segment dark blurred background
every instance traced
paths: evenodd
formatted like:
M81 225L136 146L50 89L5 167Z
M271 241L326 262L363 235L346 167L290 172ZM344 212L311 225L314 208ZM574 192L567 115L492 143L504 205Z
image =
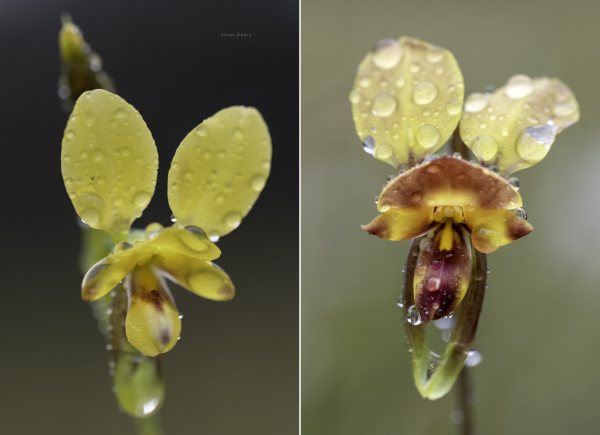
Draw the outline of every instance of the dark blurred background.
M449 418L456 407L456 391L433 403L422 399L414 387L409 355L404 346L403 314L397 303L409 242L386 242L367 234L359 227L378 215L374 199L395 169L365 153L355 130L348 98L359 63L378 40L409 35L449 49L455 55L464 76L466 94L483 91L487 85L502 86L513 74L558 77L574 91L580 105L581 121L559 134L547 157L536 166L513 174L522 181L520 192L534 232L488 256L488 286L475 344L485 359L471 370L476 395L475 424L480 435L524 434L598 434L600 425L599 317L600 295L600 205L599 199L600 173L600 2L590 1L360 0L302 1L302 430L306 435L457 434L459 427Z
M60 170L60 145L68 115L62 112L56 86L60 70L58 43L61 12L69 12L91 46L104 59L104 69L116 82L117 92L140 112L155 139L160 159L157 187L152 202L134 226L142 227L153 221L170 224L166 190L167 172L178 144L192 128L222 108L237 104L258 107L270 129L273 145L272 173L262 194L240 227L217 243L223 252L218 262L229 274L237 287L237 296L227 304L208 301L177 287L173 291L179 310L184 314L182 340L163 359L168 394L160 415L167 434L288 434L298 429L298 2L273 0L257 2L235 1L200 2L2 0L0 4L0 133L1 158L3 307L0 319L3 354L0 364L0 434L130 434L134 431L128 416L116 409L104 340L88 305L80 300L81 277L77 262L81 239L75 213L64 187ZM240 32L252 37L228 38L220 35Z

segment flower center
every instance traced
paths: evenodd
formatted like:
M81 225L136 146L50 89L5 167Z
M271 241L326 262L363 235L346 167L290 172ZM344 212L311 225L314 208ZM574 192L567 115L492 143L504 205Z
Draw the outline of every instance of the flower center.
M433 219L434 217L434 221L442 223L442 224L449 220L453 223L456 224L464 223L465 220L463 210L461 206L439 206L435 208Z

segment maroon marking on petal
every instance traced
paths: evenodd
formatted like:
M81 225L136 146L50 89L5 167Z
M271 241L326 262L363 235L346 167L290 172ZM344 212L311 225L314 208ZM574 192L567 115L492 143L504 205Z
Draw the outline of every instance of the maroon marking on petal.
M161 343L166 346L171 340L171 333L166 329L162 329L159 336Z
M161 313L164 313L163 304L162 298L157 290L152 290L148 293L147 298L147 299L155 308L155 309Z

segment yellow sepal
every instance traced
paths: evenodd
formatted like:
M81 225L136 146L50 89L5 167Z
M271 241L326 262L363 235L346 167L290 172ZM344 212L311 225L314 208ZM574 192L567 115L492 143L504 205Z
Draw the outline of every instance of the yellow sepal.
M517 75L510 78L506 85L489 94L474 93L466 99L463 116L460 123L460 135L465 144L472 150L479 160L489 165L497 165L501 175L507 176L516 171L530 167L539 162L546 156L557 134L579 119L579 107L574 95L567 85L555 78L531 78L525 75Z
M464 89L462 73L451 51L412 38L402 37L399 41L388 39L379 42L360 64L350 98L356 131L367 147L372 147L374 157L395 166L412 164L441 148L454 131L461 117Z
M250 107L234 106L220 111L206 120L187 135L178 148L174 157L168 177L168 196L169 204L178 223L184 226L192 225L202 228L214 240L230 232L237 227L253 206L264 186L269 175L271 158L271 140L266 124L258 111Z
M533 231L533 227L527 221L524 217L510 210L502 209L487 209L479 207L467 206L463 207L466 224L471 232L473 246L479 251L483 253L490 253L496 250L499 246L503 246L528 234Z
M158 165L158 155L152 136L145 123L137 111L120 97L103 90L94 90L83 94L78 100L68 122L62 144L62 173L66 188L78 214L92 228L101 229L109 233L115 242L126 240L129 229L134 219L140 216L148 204L154 192Z

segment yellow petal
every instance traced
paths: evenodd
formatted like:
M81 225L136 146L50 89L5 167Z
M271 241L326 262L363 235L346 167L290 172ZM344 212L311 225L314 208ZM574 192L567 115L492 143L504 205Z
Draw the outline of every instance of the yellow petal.
M235 288L229 276L218 266L208 261L202 261L177 253L173 253L165 258L160 267L167 275L170 279L196 294L205 298L217 301L226 301L232 299L235 294Z
M387 39L379 42L360 64L353 89L350 95L353 116L357 133L365 145L365 149L372 153L377 159L384 161L395 167L412 164L442 147L455 129L461 117L464 88L462 74L454 57L449 51L415 39L404 37L398 41Z
M94 301L100 299L112 290L136 265L136 256L120 256L117 258L110 256L93 265L86 274L82 283L82 299L86 301Z
M471 252L469 236L465 228L453 227L451 220L447 220L444 226L435 231L433 238L427 237L421 239L419 246L420 250L414 277L414 301L424 323L441 318L448 315L457 307L464 297L468 289L471 275Z
M194 233L181 227L169 227L164 229L162 233L151 240L145 243L146 246L155 247L163 251L164 256L171 255L171 252L176 252L200 260L212 260L218 258L221 253L220 249L213 243L210 240L199 237Z
M140 216L148 204L154 192L158 163L157 150L149 130L138 112L130 105L119 97L103 90L95 90L82 95L77 102L68 122L62 144L62 172L66 188L78 214L92 228L101 229L109 233L115 241L126 240L127 234L134 219Z
M530 233L534 229L522 216L512 211L504 209L486 209L479 207L473 207L469 206L463 208L466 224L471 232L473 246L479 251L483 253L490 253L496 250L500 246L505 245Z
M388 183L381 194L378 203L379 211L394 207L398 208L409 207L463 206L470 205L487 208L516 208L522 206L522 200L517 190L502 177L478 164L473 164L461 159L450 157L444 157L420 165L403 173Z
M127 284L128 290L129 304L126 321L126 332L128 340L140 352L152 356L169 351L176 344L181 331L181 322L178 311L170 293L164 282L155 275L150 267L138 267L129 275Z
M530 167L542 160L548 152L558 133L579 119L579 107L574 95L570 89L558 79L540 78L532 79L524 75L517 75L510 78L506 85L489 94L474 93L466 99L463 116L460 125L460 135L465 143L479 159L489 165L497 165L502 175L506 176L515 171Z
M168 198L170 206L178 223L184 226L192 225L202 228L214 241L236 228L251 209L263 188L269 175L271 158L271 140L266 124L257 110L250 107L235 106L220 111L205 121L187 135L177 150L168 177Z
M382 239L395 241L412 239L426 232L438 224L433 221L433 216L434 208L430 207L410 207L399 209L395 208L389 209L375 218L371 223L361 226L365 231Z

